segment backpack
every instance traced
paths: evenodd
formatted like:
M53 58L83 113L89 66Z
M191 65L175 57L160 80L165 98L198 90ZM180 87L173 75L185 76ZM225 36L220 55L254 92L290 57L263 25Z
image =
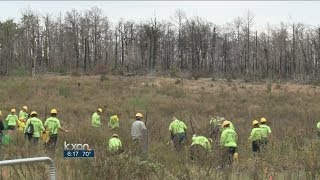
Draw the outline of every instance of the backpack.
M32 135L34 131L34 125L30 122L26 130L25 134Z

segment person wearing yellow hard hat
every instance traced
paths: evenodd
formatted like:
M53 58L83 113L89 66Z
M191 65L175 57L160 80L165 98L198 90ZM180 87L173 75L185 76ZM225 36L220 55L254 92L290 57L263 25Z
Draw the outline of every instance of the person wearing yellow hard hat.
M11 109L11 113L7 116L6 120L8 125L8 130L15 130L18 125L18 116L16 115L16 111L15 109Z
M141 113L137 113L136 115L136 119L132 125L131 128L131 138L134 140L138 140L138 139L140 140L144 138L144 134L147 129L143 121L142 120L143 117Z
M37 145L40 138L42 132L43 134L45 131L45 127L44 129L43 122L39 119L37 117L38 115L36 111L32 111L30 114L31 118L28 119L26 125L25 132L30 142L32 138L33 139L33 143Z
M266 146L269 142L272 136L271 135L272 131L271 133L271 128L267 125L267 121L266 118L261 118L260 122L261 124L260 123L260 127L262 130L262 140L261 142L263 146Z
M92 126L95 127L100 127L102 124L100 118L100 114L102 113L102 109L100 108L99 107L95 113L93 113L92 118Z
M224 161L222 165L229 165L233 163L234 155L236 154L237 146L237 141L238 139L237 134L234 129L230 127L231 123L230 121L226 120L222 122L222 125L223 131L222 131L220 139L220 144L223 148L223 161Z
M23 132L26 125L26 122L29 115L28 116L27 110L28 110L27 106L23 106L19 113L18 128L19 126L18 130L21 132Z
M110 128L114 129L119 128L119 119L117 115L114 115L110 117L109 124L108 124Z
M57 117L57 111L56 109L52 109L50 113L51 117L50 117L45 121L44 126L46 130L48 133L49 137L47 141L46 140L46 145L48 148L52 148L55 149L57 141L58 135L59 130L61 130L65 132L69 132L69 131L61 127L60 121Z
M113 134L112 138L110 140L109 138L108 144L108 148L109 152L113 153L114 154L119 154L123 152L121 140L119 139L117 134Z
M180 120L175 117L172 118L173 121L170 123L169 128L171 140L172 141L174 146L177 151L180 151L183 147L183 146L186 142L186 133L187 127L184 122Z
M253 120L252 125L253 126L252 130L248 139L252 144L252 150L255 157L260 151L261 142L262 138L262 132L263 134L261 127L260 129L259 122L257 120Z
M230 120L226 120L223 116L222 118L221 116L220 121L221 122L223 123L225 121L229 121L229 127L234 130L235 130L235 128L233 124ZM220 131L221 132L224 130L223 126L221 126Z
M142 121L143 115L140 113L136 113L136 119L131 126L131 138L133 141L133 154L141 157L145 155L147 151L147 147L144 147L144 144L147 144L147 129L144 122Z

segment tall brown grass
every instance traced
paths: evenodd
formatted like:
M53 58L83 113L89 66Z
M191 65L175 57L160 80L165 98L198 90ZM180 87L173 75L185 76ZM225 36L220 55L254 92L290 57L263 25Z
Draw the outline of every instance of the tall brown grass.
M11 159L24 157L49 156L55 160L59 179L262 179L271 176L280 179L319 179L319 140L313 130L320 114L320 90L307 85L282 84L273 86L265 83L249 84L235 81L229 82L207 79L185 80L181 83L176 83L177 79L163 78L107 76L102 81L100 76L59 77L49 76L34 78L1 78L0 91L1 110L5 117L11 108L20 109L23 105L27 105L30 111L36 110L42 120L48 115L51 108L56 108L63 127L70 129L70 133L60 132L55 153L49 152L40 145L36 148L27 144L21 134L15 136L15 143L5 147L1 147L0 159ZM221 169L221 158L218 144L213 145L214 152L208 156L207 162L194 162L190 160L188 151L191 141L192 134L208 135L208 122L213 115L223 116L232 121L235 126L239 139L238 143L239 161L237 165ZM148 113L147 122L149 141L148 161L140 161L138 157L131 156L130 128L136 112ZM251 120L266 117L272 129L273 140L268 150L255 159L251 152L251 145L247 141L251 128ZM187 123L188 129L188 142L185 153L176 153L168 143L169 139L168 127L173 115ZM93 146L96 155L95 159L71 159L63 158L63 141L82 143L88 143ZM10 171L13 178L22 178L30 179L30 174L36 174L33 179L45 179L48 173L43 163L31 165L12 166ZM107 141L115 132L119 134L126 152L119 156L112 156L107 153ZM97 129L91 128L91 115L99 107L103 107L102 119L103 127ZM120 121L120 129L113 131L107 127L108 118L114 114L118 114Z

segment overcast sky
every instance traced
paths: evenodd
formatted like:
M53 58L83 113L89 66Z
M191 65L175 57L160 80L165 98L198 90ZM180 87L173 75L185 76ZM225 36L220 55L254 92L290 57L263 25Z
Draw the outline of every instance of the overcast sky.
M279 2L275 1L229 1L225 2L221 1L0 1L0 20L2 21L10 18L18 21L21 16L21 12L27 8L35 11L41 14L49 13L53 15L57 15L59 11L63 13L74 8L81 11L89 9L94 6L97 6L101 8L106 16L113 22L115 22L121 18L138 21L148 20L155 15L160 19L169 19L169 17L173 15L176 9L181 9L185 11L188 17L197 15L207 20L216 24L222 25L233 20L234 18L244 15L248 9L255 15L255 27L259 29L268 23L273 24L278 24L282 21L286 22L290 21L303 23L316 26L320 25L320 1L283 1Z

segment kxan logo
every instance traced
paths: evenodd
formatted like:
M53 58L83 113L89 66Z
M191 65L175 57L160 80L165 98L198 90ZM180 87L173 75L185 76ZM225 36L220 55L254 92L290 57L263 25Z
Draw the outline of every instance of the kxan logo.
M67 143L65 140L64 143L64 150L84 150L88 151L92 150L90 146L88 145L90 144L79 144Z

